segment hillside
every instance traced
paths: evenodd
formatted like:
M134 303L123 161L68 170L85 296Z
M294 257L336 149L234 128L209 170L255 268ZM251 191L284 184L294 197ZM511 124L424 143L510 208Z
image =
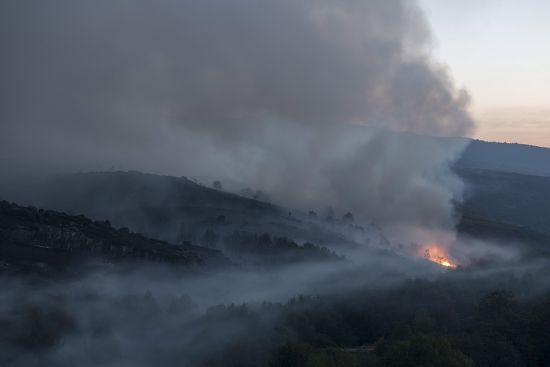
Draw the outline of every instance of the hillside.
M503 172L475 169L462 169L457 170L458 174L462 177L466 184L465 201L461 209L462 212L491 220L497 222L507 223L527 228L539 232L550 234L550 177L534 176Z
M202 248L188 244L177 246L161 241L150 239L134 233L130 233L127 228L115 229L106 221L93 221L82 216L72 216L64 213L21 206L3 201L0 204L0 272L46 272L68 268L86 260L98 260L111 263L134 260L168 263L189 268L225 263L227 261L219 251Z
M95 220L108 220L116 227L127 227L132 231L173 243L191 242L203 246L216 247L218 242L211 238L223 239L238 232L260 235L266 233L278 237L284 237L301 242L311 242L321 246L355 246L356 241L380 243L385 240L375 227L363 227L338 220L329 221L260 201L203 186L182 177L161 176L136 172L106 172L67 175L59 176L40 185L34 185L19 191L34 194L29 196L9 198L19 202L62 211L75 215L83 214ZM550 235L550 223L547 219L550 215L550 178L479 169L457 168L457 172L466 183L465 200L459 210L466 224L472 219L476 226L462 225L458 228L465 234L490 233L500 238L499 227L487 223L499 223L528 231Z
M530 175L546 176L550 176L550 148L545 148L521 144L499 143L476 140L471 140L456 165L461 168L490 170Z
M550 257L550 235L535 231L529 228L514 224L495 221L471 212L463 212L457 228L459 234L459 238L467 240L472 238L497 242L499 246L503 248L510 247L516 248L523 258L528 259L538 258L541 256Z
M216 247L211 240L212 236L220 239L235 235L236 231L259 236L266 233L276 237L286 237L299 243L311 242L321 246L356 246L358 242L381 243L385 240L376 227L363 227L337 220L329 222L320 218L241 195L201 185L184 177L162 176L131 171L127 172L104 172L63 175L41 182L17 187L17 195L3 195L7 199L28 205L35 205L76 215L83 214L95 220L108 220L116 227L126 227L135 232L171 243L192 243L203 246ZM458 208L462 219L458 229L462 234L475 236L479 235L505 238L511 227L513 232L526 231L517 238L530 238L550 234L550 176L550 163L550 149L514 144L493 143L473 140L455 165L455 169L466 185L463 204Z
M31 184L24 190L18 190L18 195L9 196L9 199L30 205L36 205L78 215L83 214L96 220L109 220L115 227L125 227L153 238L157 238L173 243L192 242L199 245L210 246L205 239L206 232L213 231L220 237L231 235L236 231L258 234L268 233L275 236L291 238L298 241L308 241L320 245L335 244L354 245L342 232L351 232L365 233L362 229L354 226L350 223L341 223L335 220L332 224L316 218L312 218L307 214L289 210L269 203L203 186L182 177L163 176L136 172L105 172L65 175L38 184Z

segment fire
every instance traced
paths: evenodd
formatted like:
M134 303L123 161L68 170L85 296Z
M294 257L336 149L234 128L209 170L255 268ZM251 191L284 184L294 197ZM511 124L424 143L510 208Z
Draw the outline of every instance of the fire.
M458 264L451 260L448 255L447 251L444 247L436 245L429 245L424 247L423 248L423 254L424 258L428 260L436 263L444 267L454 269L458 268Z

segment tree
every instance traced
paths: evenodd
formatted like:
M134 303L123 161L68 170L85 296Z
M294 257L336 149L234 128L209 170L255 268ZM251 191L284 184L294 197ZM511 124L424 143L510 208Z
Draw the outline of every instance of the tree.
M346 222L353 222L354 220L353 214L351 212L347 212L343 217L343 221Z
M305 345L300 345L288 343L278 348L276 352L272 357L269 363L269 367L302 367L307 366L308 358L311 353L311 348Z
M492 322L499 321L502 319L508 318L513 312L515 304L513 295L508 291L498 290L489 294L481 300L478 306L478 317L485 322Z
M212 185L214 189L218 190L222 190L223 188L221 182L219 180L215 180Z
M422 366L445 367L467 367L474 366L474 362L460 351L454 348L443 338L421 334L406 340L395 340L387 342L388 344L379 349L382 354L383 365L390 367L411 367Z
M219 240L219 236L211 229L207 229L204 233L202 237L202 243L204 246L213 248L217 247L218 242Z

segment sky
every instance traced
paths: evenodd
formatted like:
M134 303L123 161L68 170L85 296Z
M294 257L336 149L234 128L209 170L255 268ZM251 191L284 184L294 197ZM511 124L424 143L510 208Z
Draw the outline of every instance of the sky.
M458 87L464 87L472 97L471 109L478 124L476 137L486 140L514 142L550 147L550 0L463 0L459 1L437 0L420 0L433 32L435 58L448 66Z

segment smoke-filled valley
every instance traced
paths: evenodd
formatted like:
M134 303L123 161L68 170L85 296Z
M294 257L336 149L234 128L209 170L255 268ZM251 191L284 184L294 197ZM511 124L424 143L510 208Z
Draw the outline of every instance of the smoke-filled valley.
M550 364L550 253L548 149L470 140L475 124L469 112L469 93L456 87L449 70L432 56L432 35L421 8L414 1L402 0L263 0L117 1L7 1L0 3L0 249L0 365L7 366L545 366Z

